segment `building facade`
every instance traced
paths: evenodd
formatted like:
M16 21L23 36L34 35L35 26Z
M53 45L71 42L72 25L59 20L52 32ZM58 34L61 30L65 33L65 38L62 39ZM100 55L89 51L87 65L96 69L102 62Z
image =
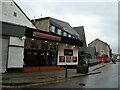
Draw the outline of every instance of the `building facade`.
M73 27L78 34L79 34L79 37L82 41L83 39L83 46L78 48L80 49L77 51L79 51L78 55L79 53L79 63L80 65L83 64L84 58L85 60L86 56L87 51L86 53L87 49L86 39L85 35L84 26L81 26L77 27Z
M2 4L2 11L5 11L0 14L2 18L0 22L2 26L2 31L0 34L0 40L2 43L2 45L0 45L0 49L2 50L2 57L0 61L0 63L2 67L0 67L0 73L4 73L7 71L15 69L19 69L23 71L24 72L42 71L51 70L55 70L62 69L64 68L59 66L64 65L78 65L78 52L79 48L83 46L83 42L84 41L79 38L79 34L69 25L69 23L56 19L50 17L46 17L46 18L32 20L32 23L26 15L16 3L12 0L11 1L6 3L4 0L0 4Z
M95 47L96 49L96 54L97 56L108 55L106 56L111 57L111 53L112 51L110 47L110 45L109 45L105 42L104 42L99 39L96 39L87 45L90 47Z
M16 3L12 0L9 0L9 2L6 2L6 0L2 0L2 2L0 2L0 4L2 7L2 12L0 13L0 17L3 17L1 18L0 19L0 24L2 27L2 32L0 32L0 39L1 43L0 46L0 50L2 50L0 61L0 73L4 73L9 69L14 68L18 68L23 69L23 64L24 64L23 60L24 56L24 42L25 36L24 38L25 33L25 29L26 27L35 28L35 26L31 23L29 19Z
M50 66L51 68L55 66L68 65L78 65L78 53L79 47L83 46L83 42L84 41L80 40L78 33L66 22L56 19L50 17L47 17L43 18L32 20L33 24L38 28L37 30L31 29L27 30L26 34L25 47L25 57L24 59L25 63L25 67L31 67L35 66L41 68L41 66L48 67ZM31 56L31 61L30 59Z
M91 66L97 63L98 61L96 59L96 48L94 47L87 47L86 54L87 52L87 57L89 66Z

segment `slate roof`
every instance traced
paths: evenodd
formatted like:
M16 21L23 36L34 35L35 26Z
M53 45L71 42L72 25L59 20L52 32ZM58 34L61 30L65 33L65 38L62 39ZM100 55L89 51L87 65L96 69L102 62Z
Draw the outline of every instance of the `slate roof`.
M73 28L79 35L80 39L84 40L85 39L85 35L84 28L83 26L78 26L80 27L73 27Z
M64 21L63 21L53 18L50 17L50 21L51 20L56 23L63 27L63 31L64 30L72 34L73 35L77 35L78 38L79 36L79 34L72 28L70 24Z
M35 20L36 21L45 19L49 19L51 24L52 23L53 23L58 26L62 28L60 29L62 29L67 32L79 38L79 34L72 28L74 27L70 27L72 26L68 23L64 21L60 20L50 17L46 17L42 18L36 19ZM31 20L33 23L34 20Z
M76 27L73 27L73 28L79 35L80 40L83 40L84 42L85 47L86 45L86 39L84 30L84 26L80 26Z

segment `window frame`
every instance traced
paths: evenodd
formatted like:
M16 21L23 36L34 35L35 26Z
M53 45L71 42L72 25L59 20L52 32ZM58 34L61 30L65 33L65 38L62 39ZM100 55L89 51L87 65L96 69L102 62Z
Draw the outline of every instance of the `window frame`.
M67 37L72 38L72 35L70 34L67 35L69 36Z
M67 32L63 31L63 36L67 36L66 37L68 36L68 33ZM64 34L66 33L66 35Z
M52 25L50 25L50 30L49 31L53 33L57 32L56 31L56 27Z
M62 31L64 31L58 28L57 29L57 33L58 35L62 35ZM58 32L61 31L60 33Z

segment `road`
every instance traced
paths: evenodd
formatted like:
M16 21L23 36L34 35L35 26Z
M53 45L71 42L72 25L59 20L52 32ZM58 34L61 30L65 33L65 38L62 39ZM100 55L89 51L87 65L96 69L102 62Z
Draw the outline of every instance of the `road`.
M120 71L118 69L119 64L118 66L119 63L120 65L120 62L115 63L117 64L107 64L106 66L96 70L97 71L101 71L102 73L90 75L78 78L73 78L62 82L50 84L40 85L39 84L34 86L25 87L23 88L19 88L5 89L5 88L1 90L48 90L49 87L49 90L53 90L56 89L54 90L61 88L66 90L67 88L71 90L73 89L74 90L74 89L87 90L100 90L98 89L102 90L106 89L111 90L119 90L117 89L119 85L120 87L120 83L118 86L118 78L120 78Z
M65 82L51 84L47 85L40 86L30 87L33 88L118 88L118 62L115 64L109 64L102 68L96 71L102 71L102 73L96 74L91 75L82 77L81 78L77 78L65 81Z

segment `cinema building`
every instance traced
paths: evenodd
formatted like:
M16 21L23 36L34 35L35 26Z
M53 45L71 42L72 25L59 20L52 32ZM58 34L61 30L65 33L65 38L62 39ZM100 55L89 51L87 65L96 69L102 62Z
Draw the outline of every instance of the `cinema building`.
M0 50L2 50L2 54L0 54L2 58L0 59L0 63L2 67L0 67L0 73L4 73L7 71L20 70L23 72L45 71L50 70L60 70L65 68L61 67L63 65L78 65L78 53L79 47L82 47L84 41L79 38L79 34L66 22L49 17L48 17L37 19L30 21L30 20L17 4L11 0L11 2L3 2L2 4L2 8L4 12L0 13L2 14L2 19L0 19L0 23L2 26L2 34L0 31L0 40L2 43L2 45L0 45Z
M50 17L47 17L43 18L32 20L32 23L38 28L36 29L27 28L26 31L25 35L26 37L25 43L24 56L24 71L29 71L31 67L36 71L54 70L60 69L64 68L59 66L64 65L78 65L78 52L79 48L83 46L83 41L79 39L79 34L66 22L56 19Z

